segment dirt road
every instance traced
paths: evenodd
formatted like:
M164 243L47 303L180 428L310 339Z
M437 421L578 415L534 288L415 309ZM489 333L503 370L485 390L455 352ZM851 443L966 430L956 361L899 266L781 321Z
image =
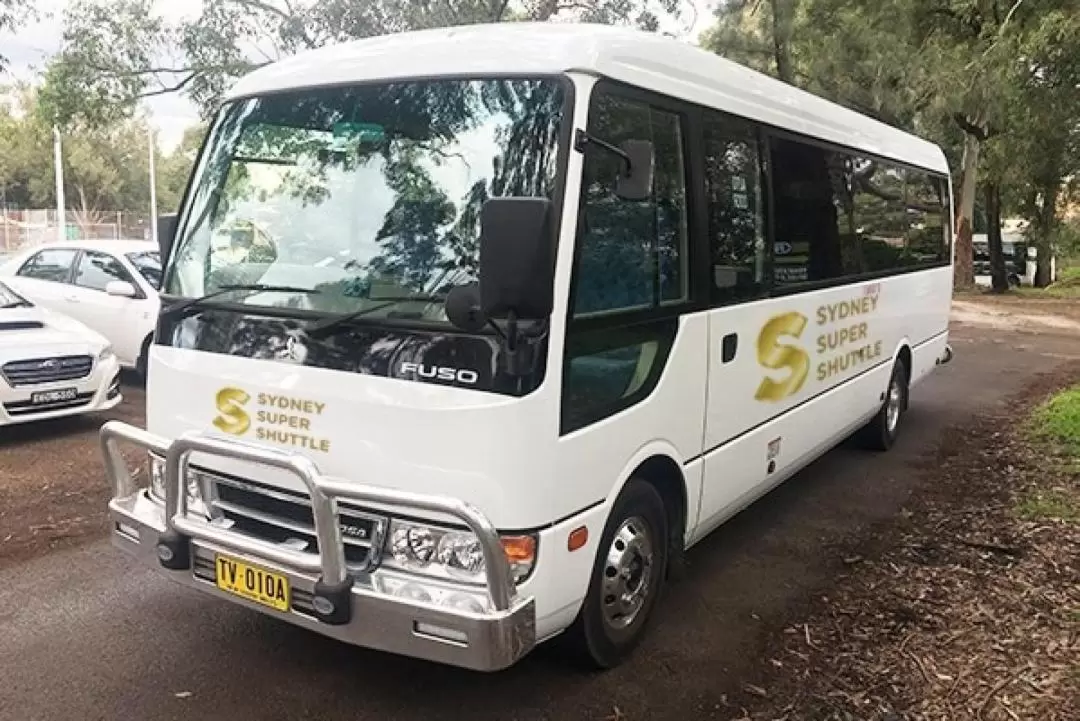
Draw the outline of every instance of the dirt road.
M762 649L809 597L828 592L837 546L874 533L874 526L898 515L919 483L933 481L932 457L944 428L964 423L987 407L999 407L1034 377L1080 355L1080 337L1022 335L959 324L953 333L957 358L916 391L901 441L891 453L878 456L841 446L739 516L690 552L688 579L670 589L647 643L628 665L602 675L584 675L561 666L557 657L543 649L506 673L484 676L348 647L182 589L133 564L103 541L16 565L0 572L0 719L239 719L468 720L737 719L741 712L729 702L745 678L752 678ZM87 473L99 473L96 459L85 458Z
M133 383L124 383L123 403L107 413L65 418L51 421L0 428L0 570L24 559L82 543L87 539L103 535L107 529L105 508L109 495L102 468L97 431L105 420L116 419L139 425L144 423L145 394L142 388Z

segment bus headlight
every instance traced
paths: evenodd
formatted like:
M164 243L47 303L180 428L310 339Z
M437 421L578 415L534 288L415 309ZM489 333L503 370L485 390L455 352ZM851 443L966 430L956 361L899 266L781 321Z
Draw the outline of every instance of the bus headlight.
M476 582L484 581L486 568L480 541L472 532L448 529L394 519L391 523L388 544L389 557L383 561L386 565L439 577ZM500 536L515 584L524 581L531 572L536 560L537 539L534 534Z
M151 496L159 500L164 501L165 495L165 460L153 454L148 454L149 462L150 488L149 488Z
M165 496L165 459L150 452L149 457L150 495L158 501L164 502ZM189 509L198 510L202 508L202 492L200 486L199 476L189 470L187 474L187 498Z

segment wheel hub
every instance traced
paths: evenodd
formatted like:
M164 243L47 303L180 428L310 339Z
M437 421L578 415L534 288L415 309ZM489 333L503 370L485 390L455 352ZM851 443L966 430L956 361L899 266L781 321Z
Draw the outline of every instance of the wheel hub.
M886 423L888 432L893 435L898 425L902 404L903 393L900 385L894 381L889 388L886 409Z
M606 555L603 571L601 605L605 622L613 630L621 631L635 622L648 599L655 559L653 545L648 526L641 517L633 517L624 521L616 532Z

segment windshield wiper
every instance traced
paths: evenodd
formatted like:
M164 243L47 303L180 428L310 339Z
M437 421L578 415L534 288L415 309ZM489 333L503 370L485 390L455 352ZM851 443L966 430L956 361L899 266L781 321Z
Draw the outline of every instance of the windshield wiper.
M386 301L363 309L324 320L310 326L304 331L310 335L318 335L347 324L357 319L390 307L399 303L416 301L430 303L443 302L446 298L436 295L415 295L411 296L391 297L381 297L373 300Z
M161 311L161 317L170 317L199 306L210 300L235 291L271 292L288 293L318 294L322 292L317 289L280 285L258 284L233 284L222 286L212 292L196 298L185 299Z
M32 305L29 301L23 300L18 300L2 305L0 305L0 309L7 309L23 307L32 307Z

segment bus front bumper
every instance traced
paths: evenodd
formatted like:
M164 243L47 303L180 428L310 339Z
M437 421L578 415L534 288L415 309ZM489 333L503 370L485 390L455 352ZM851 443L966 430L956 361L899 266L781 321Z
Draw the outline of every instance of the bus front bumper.
M108 422L101 430L102 448L114 495L109 504L113 543L182 584L348 643L481 671L505 669L529 652L536 643L534 599L519 596L495 528L477 510L461 501L345 482L320 475L314 464L303 456L245 443L191 433L171 442L124 423ZM449 584L377 567L359 572L347 566L336 504L337 499L450 515L469 527L480 541L487 569L487 586ZM311 496L319 552L310 552L237 532L218 519L189 511L186 489L187 457L193 452L244 460L291 471L303 481ZM165 458L165 501L163 505L135 483L120 449L121 443L136 446ZM223 568L252 569L270 593L253 592L251 586L230 589ZM275 602L273 590L284 590Z

